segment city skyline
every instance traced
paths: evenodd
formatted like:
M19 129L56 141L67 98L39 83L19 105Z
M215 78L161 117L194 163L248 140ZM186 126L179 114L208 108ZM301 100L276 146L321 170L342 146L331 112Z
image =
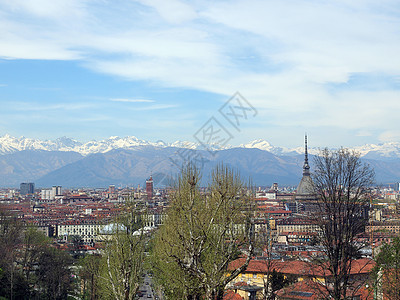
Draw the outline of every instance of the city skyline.
M0 2L0 33L2 37L0 50L0 136L7 135L53 140L64 135L83 142L106 139L111 136L135 136L143 140L173 142L177 140L196 141L195 134L213 117L225 127L232 137L229 144L237 145L263 138L274 145L293 147L302 146L304 133L309 133L311 145L318 147L358 146L369 143L400 142L399 120L395 114L399 107L400 62L395 59L400 47L399 22L400 5L395 1L386 1L378 5L374 2L356 1L349 4L342 1L329 2L293 1L284 3L259 1L214 2L210 1L101 1L14 1ZM257 111L236 128L221 116L220 109L238 91Z

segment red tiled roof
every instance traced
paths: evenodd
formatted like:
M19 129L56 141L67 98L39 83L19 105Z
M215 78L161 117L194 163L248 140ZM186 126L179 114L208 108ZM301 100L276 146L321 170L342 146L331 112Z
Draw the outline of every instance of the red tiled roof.
M295 283L289 286L284 288L277 291L276 294L279 298L286 299L305 299L314 300L327 298L328 294L324 286L311 280L304 280Z
M232 291L227 291L224 295L223 300L243 300L243 298L238 294Z
M324 269L320 266L313 265L307 262L297 260L291 261L272 261L272 263L269 267L267 261L253 259L250 261L248 266L245 272L250 273L265 273L270 272L274 269L279 272L285 274L317 276L323 277L330 276L330 270ZM353 260L352 263L351 274L366 274L370 273L375 265L375 263L373 260L366 258L357 260ZM241 258L234 261L229 264L228 270L233 270L241 266L244 262L246 258Z

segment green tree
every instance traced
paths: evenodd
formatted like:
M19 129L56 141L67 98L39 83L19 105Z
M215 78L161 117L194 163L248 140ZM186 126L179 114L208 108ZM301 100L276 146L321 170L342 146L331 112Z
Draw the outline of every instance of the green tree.
M49 245L49 239L41 232L39 232L35 226L29 226L25 228L23 235L23 249L21 249L21 258L20 263L21 263L24 275L27 281L32 288L37 278L30 278L35 275L34 268L38 263L40 257L46 250Z
M375 259L376 265L373 271L373 280L374 294L389 299L400 300L400 237L395 237L391 243L385 243L381 248L379 253Z
M41 299L66 299L68 294L73 291L72 276L70 268L72 264L72 260L71 256L63 251L48 246L41 254L38 261L37 277L41 293Z
M128 202L123 212L115 221L115 223L109 226L111 233L108 240L105 241L105 246L102 261L102 266L100 280L101 292L103 298L112 299L134 299L139 287L141 276L143 269L144 254L146 239L146 235L144 231L145 219L145 211L138 211L134 209L134 204L130 201L126 201Z
M274 269L271 274L271 280L270 278L271 283L271 287L272 293L271 297L268 299L275 299L275 297L274 293L279 290L288 285L291 283L291 280L287 278L281 273L278 272Z
M99 277L101 276L100 272L101 268L101 255L87 255L80 260L80 267L79 276L81 280L83 295L84 299L89 299L91 300L100 299L100 294Z
M22 299L29 295L29 290L28 285L20 269L18 268L16 263L20 245L23 244L23 227L20 221L13 215L0 208L0 267L3 271L0 275L0 295L12 299Z
M70 235L72 236L68 236L69 246L69 248L68 246L71 255L76 259L80 257L81 255L82 246L84 245L84 241L82 237L79 235Z
M352 262L360 247L355 242L356 236L363 231L368 220L367 213L369 205L369 189L374 179L374 171L365 163L361 161L358 153L342 148L335 151L324 149L314 160L315 172L311 175L315 186L315 191L318 196L317 211L310 218L320 226L319 242L323 247L325 254L325 259L315 259L316 268L323 272L329 281L326 285L327 291L333 299L345 299L350 291L356 292L359 287L351 284L350 275L352 267Z
M221 165L214 169L211 175L211 183L207 193L202 192L199 186L200 175L194 164L188 164L179 177L171 195L170 204L165 221L157 233L154 240L153 255L155 274L164 288L166 295L173 299L222 299L225 286L246 268L253 253L253 239L252 212L250 204L252 196L245 187L238 174L225 166ZM243 255L244 250L247 258L243 264L229 274L227 270L229 263Z

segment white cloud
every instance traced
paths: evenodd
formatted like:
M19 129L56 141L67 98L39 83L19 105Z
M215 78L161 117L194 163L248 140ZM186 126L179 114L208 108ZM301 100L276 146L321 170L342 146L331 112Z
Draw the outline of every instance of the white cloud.
M0 57L10 59L46 59L77 60L92 70L121 77L130 80L147 80L159 86L192 88L229 96L238 90L261 112L260 117L275 126L290 126L348 128L362 136L372 128L387 132L400 125L394 113L399 109L398 93L399 87L386 87L376 91L354 89L348 81L355 74L382 74L399 78L400 60L395 59L400 51L400 10L397 1L386 1L378 5L375 1L280 1L243 0L233 1L211 1L203 2L148 0L114 3L106 0L102 2L67 0L54 1L50 0L8 0L0 4ZM129 102L149 102L153 100L114 98L110 101ZM142 109L152 110L173 107L169 105L153 105ZM333 89L331 84L340 84Z
M158 110L162 110L167 109L174 108L178 107L178 105L170 104L163 104L165 105L159 104L161 105L155 105L143 107L138 107L132 108L132 110L139 111L143 111Z
M119 98L111 98L110 100L114 102L121 102L138 103L150 103L155 102L154 100L144 99L135 99Z
M357 132L356 135L357 136L364 137L368 137L373 135L374 134L370 131L366 130L361 130Z
M2 0L1 6L8 8L10 12L17 13L21 13L34 16L43 18L44 17L51 19L55 19L77 17L81 18L86 17L85 8L85 4L89 1L73 0L59 0L55 1L47 0Z
M69 111L71 110L82 111L86 109L93 108L96 106L91 103L65 103L47 104L43 104L31 102L14 101L16 102L3 102L2 105L7 108L8 112L33 112L56 111ZM26 119L26 114L25 117Z
M153 7L163 19L170 23L177 24L186 22L190 21L195 18L196 18L197 14L193 7L181 1L173 0L166 1L164 0L141 0L140 2L145 5Z
M400 141L400 130L388 130L379 135L379 140L382 142L387 142Z

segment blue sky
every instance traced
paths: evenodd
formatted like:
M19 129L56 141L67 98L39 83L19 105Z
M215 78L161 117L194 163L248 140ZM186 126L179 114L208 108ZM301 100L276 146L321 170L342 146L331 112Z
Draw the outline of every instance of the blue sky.
M193 136L213 115L232 135L231 144L237 145L256 139L265 139L275 145L292 147L302 145L304 132L308 133L311 146L353 146L367 143L400 142L400 58L400 5L398 1L243 1L111 0L1 0L0 8L0 134L46 139L68 136L82 141L132 135L151 141L195 140ZM242 121L239 130L226 121L217 111L238 90L257 111L257 115Z

